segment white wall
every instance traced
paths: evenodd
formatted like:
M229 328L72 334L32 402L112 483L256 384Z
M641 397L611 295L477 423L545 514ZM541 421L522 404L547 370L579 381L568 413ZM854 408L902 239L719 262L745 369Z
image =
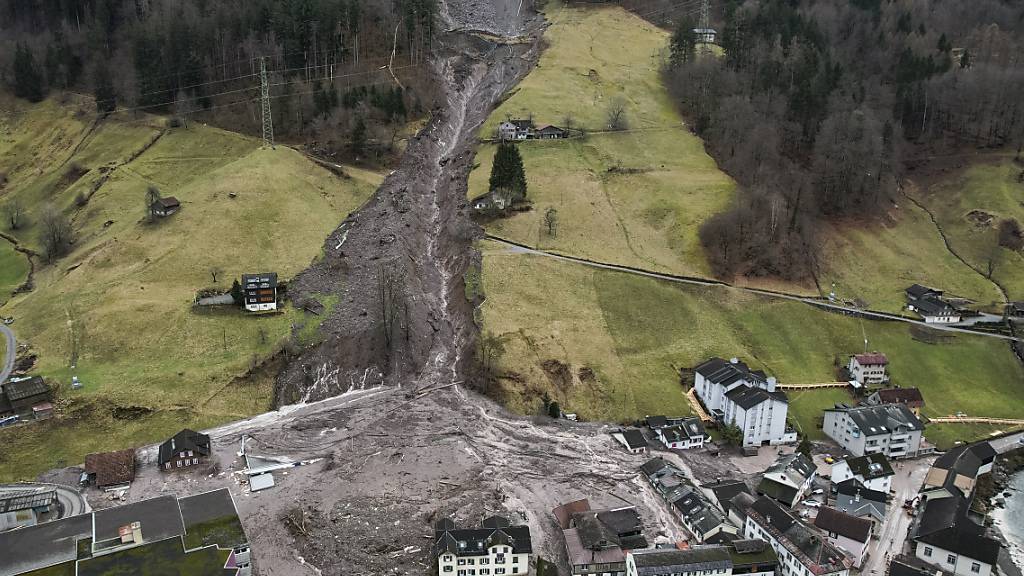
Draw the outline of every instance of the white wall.
M528 574L529 568L529 555L504 553L504 563L497 563L501 550L510 548L506 546L492 546L486 555L460 557L450 554L443 554L438 557L438 571L441 576L449 575L456 576L494 576L504 574L505 576L522 575ZM465 562L461 566L458 562L460 558ZM498 572L497 569L504 569L504 572Z
M854 562L853 566L859 568L865 558L868 546L868 542L862 543L842 535L833 536L829 533L828 541L832 544L847 552Z
M916 546L916 556L923 561L959 576L990 576L992 569L991 565L973 560L966 556L958 555L933 545L918 542ZM975 563L979 564L979 572L972 571L972 565ZM953 563L948 562L950 554L955 558Z

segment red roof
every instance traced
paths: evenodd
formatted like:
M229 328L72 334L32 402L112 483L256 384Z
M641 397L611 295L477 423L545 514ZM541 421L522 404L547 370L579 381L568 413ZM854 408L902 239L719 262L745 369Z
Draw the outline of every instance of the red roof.
M135 471L135 452L132 448L119 451L103 453L88 454L85 459L85 471L89 474L96 474L96 485L100 487L129 483L134 479Z
M888 365L888 360L885 354L876 352L874 353L858 354L854 356L858 363L862 365Z
M924 404L923 397L919 389L914 387L907 388L897 388L883 389L878 391L879 399L884 403Z

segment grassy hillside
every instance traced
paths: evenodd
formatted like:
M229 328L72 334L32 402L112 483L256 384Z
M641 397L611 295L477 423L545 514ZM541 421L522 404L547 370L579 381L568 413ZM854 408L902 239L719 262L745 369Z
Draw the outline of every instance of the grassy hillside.
M0 305L10 297L11 293L23 283L27 277L29 270L29 264L27 258L22 254L13 249L13 245L0 238Z
M277 315L254 317L232 311L194 313L191 306L196 289L214 286L225 288L242 273L274 269L285 280L317 258L325 235L370 195L381 177L353 169L347 179L332 174L291 149L261 150L253 139L199 125L165 132L160 119L150 118L135 122L104 122L91 132L71 113L48 102L32 108L17 104L5 114L2 157L16 168L0 205L17 198L35 214L48 201L70 214L78 238L70 255L36 271L34 292L17 296L0 309L0 315L15 315L18 340L31 344L39 358L36 371L59 384L63 418L0 432L0 480L26 476L60 462L80 462L85 451L151 442L184 425L205 426L266 410L270 396L270 379L265 375L238 383L232 381L279 347L301 315L289 309ZM144 222L144 191L150 184L183 202L180 213L150 225ZM16 232L21 240L33 245L39 232L32 226ZM78 207L74 198L103 183L84 207ZM64 160L46 167L34 145L47 146L42 155ZM73 373L85 382L82 391L70 391L68 384ZM85 174L70 184L66 169L74 164ZM222 269L215 285L208 271ZM88 134L84 141L67 136Z
M616 99L624 99L630 131L592 134L585 139L523 143L521 147L534 210L488 224L487 231L517 241L590 258L684 274L708 274L707 265L697 237L698 227L707 217L725 208L732 196L734 184L704 151L702 142L687 130L660 80L659 69L668 34L617 7L578 9L555 6L547 11L552 23L545 36L549 43L537 67L487 121L482 132L489 136L504 118L532 115L538 125L549 123L565 125L565 118L571 115L574 125L592 131L606 130L608 105ZM485 193L495 148L486 144L478 153L480 165L470 176L470 196ZM543 216L551 206L559 211L558 235L551 237L543 230Z
M1024 389L1024 370L1003 341L957 334L930 344L914 337L907 323L865 321L823 312L798 303L766 299L723 288L683 287L631 275L599 270L519 253L485 242L483 322L486 328L506 339L506 353L500 365L514 375L501 383L509 403L521 411L533 411L545 391L588 419L626 420L652 413L689 411L679 389L677 368L693 366L710 356L739 356L777 376L784 384L835 381L835 360L862 350L865 335L871 347L889 354L894 383L922 388L930 415L946 415L962 410L969 414L1019 417L1023 414L1016 399ZM848 396L840 390L793 393L793 415L803 430L813 430L821 410ZM551 359L571 366L572 381L562 380L542 368ZM594 381L579 378L579 370L585 366L594 372Z
M1015 163L1007 156L996 156L976 162L946 177L940 182L920 187L918 191L919 198L935 216L948 238L953 249L976 269L987 272L989 258L994 256L995 264L993 278L1005 288L1011 300L1024 300L1024 253L997 247L997 226L1002 219L1014 218L1024 226L1024 183L1018 182L1017 177L1024 167Z

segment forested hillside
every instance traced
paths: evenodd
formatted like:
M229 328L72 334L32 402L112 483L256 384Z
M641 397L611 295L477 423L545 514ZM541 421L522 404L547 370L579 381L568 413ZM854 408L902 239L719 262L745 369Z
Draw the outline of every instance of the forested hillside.
M388 152L407 117L429 107L432 96L423 66L436 26L435 0L197 0L0 0L0 78L17 96L37 102L54 90L67 90L96 95L98 113L130 115L139 110L173 114L179 123L194 119L254 133L262 129L259 104L259 58L266 56L276 136L310 143L331 152L347 150L355 156Z
M845 2L766 0L726 3L718 23L724 58L706 57L689 32L695 25L691 15L679 17L665 74L670 88L717 160L744 188L733 208L705 222L700 237L717 275L773 276L796 281L815 277L820 270L819 235L823 222L844 219L872 221L897 202L906 159L979 147L1010 147L1018 153L1024 139L1024 67L1024 4L993 0L966 3L946 0L928 2L864 0Z

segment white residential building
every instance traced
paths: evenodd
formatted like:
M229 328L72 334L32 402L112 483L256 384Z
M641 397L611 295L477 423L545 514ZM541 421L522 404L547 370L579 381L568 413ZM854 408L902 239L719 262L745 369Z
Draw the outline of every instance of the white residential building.
M851 378L862 386L883 384L889 380L887 370L888 360L885 354L875 352L873 353L857 354L851 356L847 367Z
M873 524L871 520L854 516L828 507L822 507L818 511L813 524L827 535L829 543L843 551L851 558L854 567L859 568L866 558L869 544L871 539Z
M746 539L764 539L775 551L778 556L781 576L849 576L850 560L839 550L817 535L797 517L770 498L761 497L747 508L743 534Z
M761 371L753 371L736 358L726 361L720 358L713 358L696 367L694 385L696 394L710 415L725 424L736 426L743 431L743 446L775 445L796 442L797 438L796 432L787 428L788 399L783 391L777 390L775 377L768 377Z
M795 453L781 456L766 470L757 488L758 494L770 497L791 507L795 506L804 496L811 487L816 474L816 466L808 457L801 453Z
M885 493L889 492L895 473L884 454L877 452L857 457L848 457L833 464L831 474L831 481L835 485L854 478L867 489Z
M511 526L508 520L499 516L492 516L483 521L482 528L470 529L458 529L452 520L445 518L436 523L434 552L438 562L439 575L466 576L511 576L528 574L532 549L529 526Z
M845 405L840 405L824 411L823 432L856 457L874 453L881 453L891 459L908 458L917 456L920 450L924 425L905 404L884 404L875 406L850 407Z
M665 447L671 449L686 449L703 447L707 434L700 419L696 417L680 418L676 424L655 429L658 438Z

